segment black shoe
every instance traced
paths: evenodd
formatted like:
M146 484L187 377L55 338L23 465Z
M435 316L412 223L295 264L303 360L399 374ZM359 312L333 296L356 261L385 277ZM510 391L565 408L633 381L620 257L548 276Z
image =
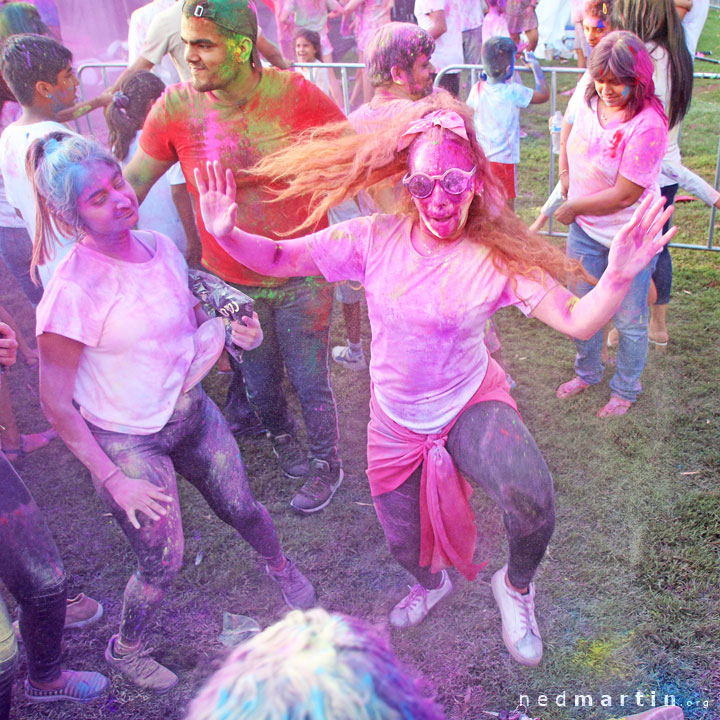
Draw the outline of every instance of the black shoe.
M341 465L337 463L330 464L325 460L314 458L311 462L311 469L310 476L303 486L290 503L296 511L304 513L313 513L321 510L329 504L338 488L342 482L344 475Z
M274 452L284 473L288 478L297 479L307 476L310 471L310 467L307 456L302 450L297 440L293 435L287 434L273 435L269 433L270 438Z
M254 437L263 433L264 429L261 422L253 409L246 400L244 402L234 397L225 405L225 416L228 422L231 432L238 437Z

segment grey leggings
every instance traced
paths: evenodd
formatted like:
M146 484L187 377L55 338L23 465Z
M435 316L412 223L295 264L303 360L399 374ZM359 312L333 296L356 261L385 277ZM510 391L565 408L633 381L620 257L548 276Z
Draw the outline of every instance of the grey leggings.
M100 446L128 477L144 479L156 485L173 498L164 517L152 522L140 513L141 528L137 531L105 490L102 496L134 549L138 560L138 569L125 588L120 634L122 640L133 643L138 642L145 626L181 567L184 547L184 539L175 472L180 473L198 489L218 517L231 526L266 560L280 558L281 550L273 523L265 507L254 498L237 445L222 414L199 385L180 397L168 423L159 432L149 435L134 435L109 432L91 425L91 429Z
M551 475L532 437L517 413L505 403L492 401L475 404L463 412L449 434L446 447L459 471L474 485L482 487L502 510L509 543L510 554L508 572L510 582L516 587L523 588L531 581L542 558L554 529L554 495ZM419 566L420 546L419 498L421 466L398 489L374 498L375 508L391 552L398 562L414 576L426 588L438 587L440 575Z

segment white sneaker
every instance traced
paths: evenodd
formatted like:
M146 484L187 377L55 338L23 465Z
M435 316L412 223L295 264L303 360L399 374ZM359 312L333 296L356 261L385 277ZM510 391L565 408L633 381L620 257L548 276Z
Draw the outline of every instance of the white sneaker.
M452 583L447 572L441 571L442 579L441 583L437 588L428 590L418 583L412 586L409 593L391 610L389 618L392 626L396 627L410 627L420 624L435 605L452 591Z
M367 363L362 348L359 354L355 354L348 345L344 345L332 347L332 359L338 364L355 371L360 371L367 368Z
M513 658L523 665L532 666L538 665L542 657L543 651L543 646L534 612L535 585L531 583L528 594L524 595L506 585L506 579L507 565L495 573L492 578L491 584L494 596L501 614L502 621L503 639L506 646Z

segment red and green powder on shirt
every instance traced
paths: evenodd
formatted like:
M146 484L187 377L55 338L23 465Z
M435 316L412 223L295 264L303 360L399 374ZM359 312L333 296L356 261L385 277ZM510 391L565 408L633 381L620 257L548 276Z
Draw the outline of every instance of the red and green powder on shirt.
M232 169L237 186L238 224L246 231L279 240L283 233L302 223L309 214L309 198L305 197L269 204L270 192L254 178L248 178L243 171L252 167L262 158L293 143L304 130L345 119L339 108L323 92L296 73L264 69L259 85L243 104L223 104L210 92L197 92L189 82L169 87L153 107L145 123L140 139L140 148L154 159L167 162L179 160L190 191L197 200L193 171L197 166L204 170L206 161L218 160L223 166ZM197 220L203 247L203 265L226 281L253 286L275 286L285 283L284 279L259 275L231 258L205 229L198 207Z

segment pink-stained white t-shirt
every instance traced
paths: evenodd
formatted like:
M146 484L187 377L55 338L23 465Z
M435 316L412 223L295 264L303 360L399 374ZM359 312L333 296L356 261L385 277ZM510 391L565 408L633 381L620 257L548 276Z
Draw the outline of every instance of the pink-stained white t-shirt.
M493 37L499 36L502 37L510 37L510 34L505 13L499 13L496 8L490 8L484 19L482 26L482 42L484 43Z
M111 258L80 243L76 243L57 268L38 305L36 333L52 332L80 342L84 345L77 372L73 396L84 418L103 429L128 434L146 435L159 431L171 416L195 353L194 336L197 326L193 309L198 302L188 289L187 265L172 241L161 234L143 232L136 235L152 251L152 238L156 239L153 257L146 262L132 263Z
M634 211L647 194L659 198L658 178L667 143L667 125L654 109L647 107L627 122L615 121L604 127L599 122L597 110L597 97L593 97L590 108L585 102L577 102L575 119L567 143L569 178L568 200L589 196L615 186L619 174L645 189L638 201L629 207L608 215L578 215L574 221L592 238L608 248L618 230L631 218Z
M501 306L516 305L527 316L557 283L550 276L543 282L535 278L519 276L514 280L496 270L487 248L465 239L453 242L442 252L429 257L421 256L411 244L412 219L404 216L374 215L353 219L310 235L307 241L312 258L326 279L332 282L347 280L361 283L365 287L372 334L370 373L377 399L383 411L398 424L420 433L436 432L456 416L482 383L489 362L484 340L485 323Z

